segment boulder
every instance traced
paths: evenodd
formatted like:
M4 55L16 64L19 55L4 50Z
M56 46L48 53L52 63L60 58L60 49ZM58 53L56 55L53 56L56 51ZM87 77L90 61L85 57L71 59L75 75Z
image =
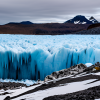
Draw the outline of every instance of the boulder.
M78 64L74 66L69 67L71 68L61 70L59 71L53 72L52 74L45 77L44 81L48 81L52 80L63 77L71 75L75 75L75 74L85 71L83 70L87 68L87 66L81 63L82 64Z

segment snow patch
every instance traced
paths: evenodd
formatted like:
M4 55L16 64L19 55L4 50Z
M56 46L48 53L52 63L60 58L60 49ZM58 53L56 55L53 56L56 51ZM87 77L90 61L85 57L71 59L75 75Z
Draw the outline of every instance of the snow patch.
M95 79L90 79L92 80L88 80L80 82L75 82L67 84L62 85L64 86L60 85L59 87L54 87L49 89L43 90L41 92L41 90L37 92L25 95L14 99L15 100L26 98L26 100L34 99L35 100L41 100L46 97L56 95L58 95L70 93L79 91L84 90L91 87L98 86L100 83L100 81L94 83L88 84L86 83L89 83L93 81L95 81Z

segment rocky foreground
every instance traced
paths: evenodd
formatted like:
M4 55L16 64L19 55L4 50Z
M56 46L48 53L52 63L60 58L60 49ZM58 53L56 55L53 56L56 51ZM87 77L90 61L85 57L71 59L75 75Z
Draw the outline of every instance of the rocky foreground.
M95 86L97 87L94 87L81 91L76 92L63 95L59 95L53 96L43 99L44 100L92 100L100 98L100 86Z
M0 82L0 89L8 90L9 89L13 89L21 87L26 87L26 84L19 83L11 82Z
M75 76L84 72L86 72L83 74L87 74L92 72L96 72L96 71L95 67L98 66L100 66L98 61L96 64L89 67L88 67L85 65L81 63L82 64L78 64L74 66L69 67L71 68L61 70L59 71L54 72L50 75L46 76L45 80L43 81L48 81L53 80L59 78L66 77L71 75Z
M9 83L2 83L0 88L5 90L2 90L2 93L0 90L0 100L94 100L100 98L100 70L96 70L95 67L100 67L100 63L98 62L94 65L89 66L91 67L87 67L87 66L83 64L79 64L75 66L69 67L71 68L61 70L56 72L54 72L50 75L49 75L45 78L43 82L38 81L38 83L32 86L28 87L25 86L25 85L17 83L10 83L10 86ZM17 87L22 87L22 90L21 88L17 89L19 88ZM11 90L13 87L13 91ZM23 87L24 85L24 89ZM41 84L38 84L39 83Z

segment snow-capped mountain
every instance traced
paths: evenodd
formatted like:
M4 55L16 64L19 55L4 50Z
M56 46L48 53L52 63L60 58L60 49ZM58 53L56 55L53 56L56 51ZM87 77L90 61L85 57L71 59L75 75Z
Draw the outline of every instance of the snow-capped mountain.
M89 21L92 21L92 23L98 23L98 22L92 15L89 19Z
M69 23L80 24L89 24L98 23L98 21L93 17L89 18L89 21L85 16L79 15L78 15L73 18L65 22L65 23Z

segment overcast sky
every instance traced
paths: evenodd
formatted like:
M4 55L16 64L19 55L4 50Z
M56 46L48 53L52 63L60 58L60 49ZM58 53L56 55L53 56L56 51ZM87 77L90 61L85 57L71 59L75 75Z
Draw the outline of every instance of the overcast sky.
M9 22L13 22L28 21L32 21L34 23L44 23L57 22L61 23L66 21L67 20L72 18L77 15L83 15L87 17L88 19L90 16L94 16L99 22L100 20L100 0L0 0L0 24L4 24Z

